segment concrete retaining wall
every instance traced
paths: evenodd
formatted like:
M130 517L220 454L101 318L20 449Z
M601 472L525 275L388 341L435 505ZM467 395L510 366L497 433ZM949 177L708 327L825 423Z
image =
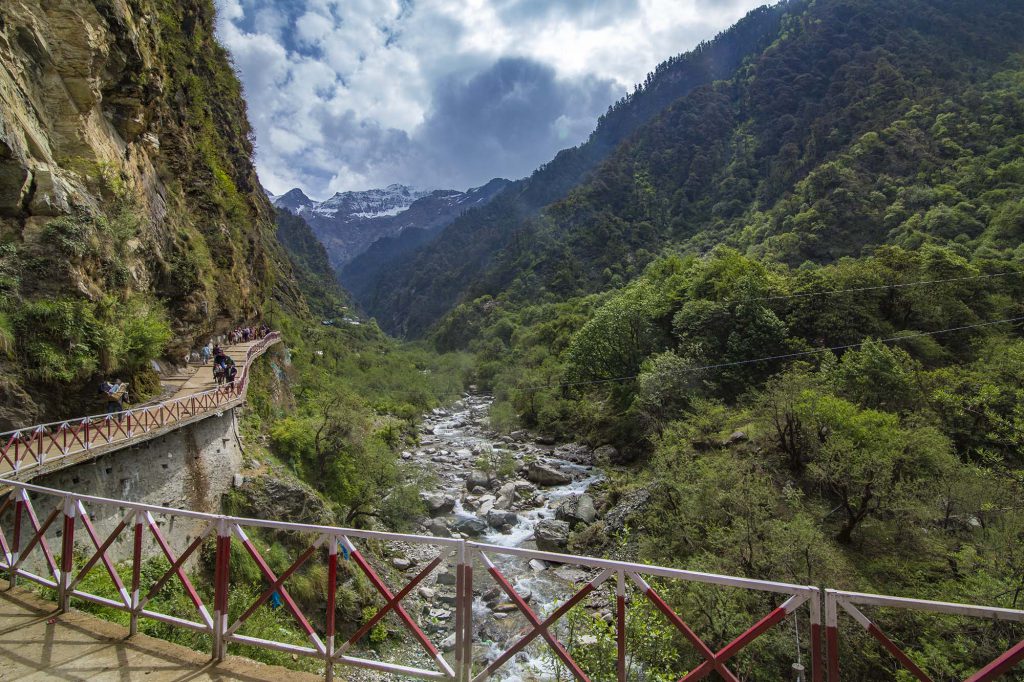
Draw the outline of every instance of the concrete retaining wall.
M231 488L234 475L241 467L242 451L236 434L234 410L227 410L220 416L211 416L162 436L35 479L33 484L82 494L219 514L221 507L221 496ZM181 552L207 523L179 517L158 519L163 534L176 552ZM102 542L124 517L124 511L116 508L87 506ZM132 532L125 530L107 552L115 562L130 558L132 551ZM76 529L76 547L89 556L95 551L80 523ZM55 500L33 495L37 513L42 520L53 508ZM48 535L55 551L60 545L55 531L61 525L56 522ZM159 552L147 532L144 550L147 555ZM32 570L44 569L34 555L26 567Z

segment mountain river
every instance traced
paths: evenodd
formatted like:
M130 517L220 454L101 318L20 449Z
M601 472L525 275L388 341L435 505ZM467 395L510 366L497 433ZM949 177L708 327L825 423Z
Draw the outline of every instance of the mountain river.
M582 445L542 445L524 431L501 437L490 431L486 420L492 398L469 394L448 409L438 409L424 416L419 447L401 455L436 484L421 494L430 514L418 532L438 536L465 537L493 545L564 551L565 534L571 524L577 531L597 515L587 489L605 480L602 472L594 463L595 453ZM474 608L475 658L478 668L495 658L523 634L526 621L478 562L474 572L475 603ZM491 559L541 619L575 591L573 587L588 581L592 574L580 568L494 554ZM419 593L426 603L421 623L443 650L450 652L454 644L453 573L443 571L427 580ZM494 676L499 680L552 680L555 673L549 647L539 638ZM436 554L436 548L399 543L393 564L411 577ZM481 463L489 458L496 473L488 475Z

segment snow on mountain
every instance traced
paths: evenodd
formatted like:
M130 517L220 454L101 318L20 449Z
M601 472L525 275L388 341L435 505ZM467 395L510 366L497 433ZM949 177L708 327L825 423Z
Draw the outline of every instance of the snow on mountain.
M313 202L297 211L301 214L307 213L318 216L346 220L361 220L382 217L395 216L408 209L414 201L431 193L427 191L420 191L404 185L392 184L385 188L354 192L355 191L340 192L323 202Z
M448 223L463 211L487 201L492 195L477 188L462 192L451 190L424 191L398 184L392 184L385 188L354 192L340 192L322 202L313 201L297 188L271 199L273 204L304 218L325 246L335 267L340 268L365 251L380 238L392 237L409 228L433 229L439 222Z

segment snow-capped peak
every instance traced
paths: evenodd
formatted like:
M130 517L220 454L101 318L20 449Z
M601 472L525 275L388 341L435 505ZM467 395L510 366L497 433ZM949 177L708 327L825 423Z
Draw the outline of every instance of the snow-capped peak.
M399 184L392 184L385 188L356 192L350 191L337 193L325 201L310 206L307 210L316 215L326 217L350 217L356 219L367 219L397 215L408 209L414 201L430 194L430 191L423 191Z

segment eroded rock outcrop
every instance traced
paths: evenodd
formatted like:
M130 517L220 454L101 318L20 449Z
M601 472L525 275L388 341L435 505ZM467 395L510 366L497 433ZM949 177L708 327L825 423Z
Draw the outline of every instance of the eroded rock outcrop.
M287 256L274 238L273 213L253 170L250 129L239 83L214 35L213 3L201 0L7 0L0 4L0 242L0 292L19 362L0 365L0 379L23 385L47 383L91 384L89 372L119 367L99 347L83 349L96 363L57 362L29 376L41 362L89 345L71 332L48 327L25 311L42 302L60 301L79 317L102 317L104 301L144 300L164 307L175 337L169 352L176 358L196 340L257 315L268 298L303 308ZM17 404L18 411L42 417L75 414L69 391L33 385L30 401ZM0 396L0 416L10 410L5 396L20 393L9 389Z

